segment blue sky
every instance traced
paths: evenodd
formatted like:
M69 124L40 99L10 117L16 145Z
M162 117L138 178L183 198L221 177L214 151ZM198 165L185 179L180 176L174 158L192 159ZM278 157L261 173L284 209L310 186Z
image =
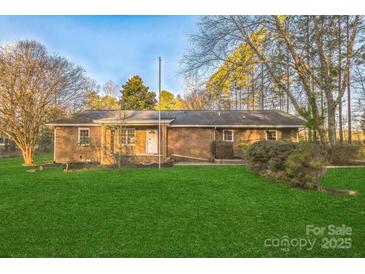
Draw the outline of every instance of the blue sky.
M197 17L191 16L0 16L0 42L4 43L24 39L35 39L45 45L50 52L55 52L84 67L88 75L102 85L106 80L111 80L119 85L124 83L130 76L138 74L152 90L157 91L158 85L158 56L163 57L163 74L162 87L178 94L183 94L184 83L182 78L177 72L181 58L188 45L188 34L195 32Z

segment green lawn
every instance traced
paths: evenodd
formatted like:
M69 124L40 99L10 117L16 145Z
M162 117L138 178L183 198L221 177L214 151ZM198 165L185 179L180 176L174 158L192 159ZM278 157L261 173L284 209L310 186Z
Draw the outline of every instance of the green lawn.
M0 257L7 257L365 257L365 169L345 169L329 170L322 183L328 186L358 190L360 195L354 197L340 196L299 189L293 189L281 184L274 183L251 172L242 166L181 166L159 170L150 168L140 169L132 168L119 171L104 169L65 173L59 168L52 168L32 174L26 172L26 168L21 166L21 159L0 159ZM307 238L304 226L309 224L323 226L344 224L352 228L352 249L324 249L320 247L321 237L310 236L309 239L317 238L318 244L310 251L292 248L288 251L275 247L264 247L264 241L268 238L280 238L286 235L290 238Z

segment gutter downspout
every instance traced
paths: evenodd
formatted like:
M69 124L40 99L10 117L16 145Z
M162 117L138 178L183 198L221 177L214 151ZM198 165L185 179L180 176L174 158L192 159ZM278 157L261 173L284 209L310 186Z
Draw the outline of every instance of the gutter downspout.
M54 143L54 157L53 161L56 162L56 135L57 129L56 131L57 127L54 127L54 141L53 139Z

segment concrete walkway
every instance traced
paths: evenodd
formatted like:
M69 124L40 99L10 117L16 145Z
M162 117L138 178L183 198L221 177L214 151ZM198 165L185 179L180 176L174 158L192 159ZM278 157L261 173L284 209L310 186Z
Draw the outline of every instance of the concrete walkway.
M227 166L238 165L236 166L244 165L243 163L239 162L225 163L207 162L177 162L172 165L177 166ZM332 169L334 168L338 169L343 168L341 169L352 168L365 168L365 166L326 166L325 168Z
M342 169L349 168L365 168L365 165L361 165L357 166L356 165L354 166L326 166L325 168L331 169L335 168L337 169L344 168Z
M221 163L203 162L177 162L172 165L177 166L230 166L234 165L239 166L243 165L243 163Z

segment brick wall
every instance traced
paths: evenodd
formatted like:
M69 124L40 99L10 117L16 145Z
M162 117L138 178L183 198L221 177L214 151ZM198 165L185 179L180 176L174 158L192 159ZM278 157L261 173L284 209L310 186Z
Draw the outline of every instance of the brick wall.
M100 162L101 134L101 127L81 127L90 129L90 136L91 140L90 145L78 145L78 127L55 127L55 137L56 143L55 158L54 160L59 163L74 162L83 162L87 161Z
M140 162L154 162L158 161L158 157L155 155L146 153L146 145L147 131L152 130L158 130L158 126L139 126L133 127L125 127L128 128L134 128L136 137L135 144L131 145L120 145L120 141L119 130L117 126L114 130L114 145L112 150L111 136L112 136L110 127L105 127L105 137L104 152L102 162L102 164L113 164L115 155L120 152L127 155L136 155L135 159L136 161L140 160ZM161 125L161 149L162 161L166 159L164 157L166 154L166 135L167 133L165 125Z
M240 157L241 153L240 144L251 144L261 140L266 140L266 129L232 129L234 136L233 149L233 153L235 157ZM297 129L277 129L277 140L287 139L296 142L297 140ZM216 141L223 141L223 129L217 129L216 134Z
M203 158L209 160L212 156L212 144L214 140L214 129L210 128L168 128L168 155L175 154L179 155L199 158Z
M78 145L78 127L55 127L56 137L56 145L55 160L60 163L71 162L81 162L90 161L101 162L104 164L113 164L110 142L111 134L110 128L105 128L104 156L101 160L101 145L102 131L101 127L90 127L91 145ZM214 128L165 128L165 125L162 129L162 147L161 151L164 156L178 155L209 160L212 158L212 144L214 140ZM239 145L245 143L253 143L257 141L266 139L265 129L233 129L234 138L233 147L235 157L240 157L240 149ZM133 146L123 147L124 153L146 156L146 130L151 129L157 129L157 127L136 127L136 144ZM278 139L289 139L293 141L297 140L297 129L281 129L277 131ZM114 138L114 154L120 150L118 131L115 131ZM223 129L217 129L215 135L216 141L222 141L223 137Z

